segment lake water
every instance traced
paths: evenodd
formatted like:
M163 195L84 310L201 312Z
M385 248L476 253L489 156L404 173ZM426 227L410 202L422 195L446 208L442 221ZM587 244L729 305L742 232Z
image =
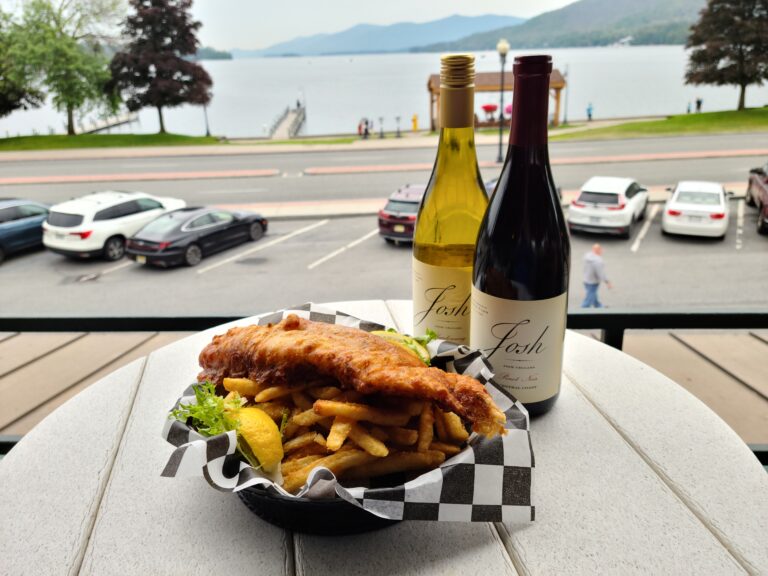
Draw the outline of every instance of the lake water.
M354 132L361 117L375 118L377 131L379 117L383 117L385 130L395 129L395 116L400 116L402 128L410 128L411 115L418 114L420 127L428 127L429 101L426 87L429 74L439 72L439 54L388 54L378 55L251 59L203 62L214 81L214 96L208 110L212 133L232 137L262 136L266 129L287 105L294 105L299 96L307 104L307 118L304 134L315 135ZM595 119L684 113L688 104L700 96L705 111L735 109L739 95L736 87L686 86L683 80L687 57L683 46L643 46L551 49L555 67L568 72L569 91L567 115L570 120L584 119L588 103L593 103ZM37 110L18 112L0 120L0 135L63 132L64 115L47 106ZM171 132L198 135L205 134L202 108L185 106L165 111L166 127ZM154 132L158 129L157 113L152 108L140 112L139 122L119 131ZM499 58L495 52L479 52L475 66L479 72L499 70ZM768 86L750 86L747 92L747 106L768 105ZM480 106L486 103L498 103L498 94L483 93L476 96L477 113L482 117ZM508 57L507 73L514 54L535 53L518 51Z

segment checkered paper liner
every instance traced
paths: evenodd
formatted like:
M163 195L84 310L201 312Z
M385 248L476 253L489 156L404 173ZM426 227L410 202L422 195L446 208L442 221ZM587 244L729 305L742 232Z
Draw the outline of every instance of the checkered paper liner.
M234 431L212 437L203 437L185 423L169 418L163 428L163 437L177 448L171 455L161 476L203 476L216 490L236 492L252 486L261 486L269 491L293 498L324 499L333 494L375 515L392 520L475 521L525 522L534 520L535 509L530 499L534 462L527 411L520 403L494 383L491 364L480 352L442 340L433 340L428 346L433 365L446 371L469 375L481 382L507 417L507 435L489 438L472 433L466 448L435 469L412 479L404 475L393 487L392 476L387 477L388 486L376 486L375 478L368 486L345 487L338 483L330 470L318 467L311 473L306 484L297 495L289 494L278 485L283 479L278 475L270 476L251 467L236 454L236 435ZM258 320L259 325L278 323L290 313L317 322L348 326L368 331L387 329L383 325L359 319L341 312L327 310L311 303L262 316ZM190 385L174 406L195 403L194 393Z

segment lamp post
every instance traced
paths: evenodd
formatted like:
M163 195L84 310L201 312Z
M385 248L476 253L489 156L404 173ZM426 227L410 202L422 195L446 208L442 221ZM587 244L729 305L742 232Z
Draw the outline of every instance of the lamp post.
M506 39L501 38L496 46L501 62L501 75L500 98L499 123L499 145L497 162L502 164L503 160L502 148L503 150L504 106L504 70L506 59L510 46Z
M211 136L207 112L207 105L203 104L204 117L205 121L206 137L210 137Z
M380 130L379 138L382 139L384 138L383 121L384 118L379 116Z
M567 117L568 109L568 100L569 88L568 84L569 74L569 66L566 64L564 77L566 82L565 83L565 93L564 112L563 125L567 127L568 121Z

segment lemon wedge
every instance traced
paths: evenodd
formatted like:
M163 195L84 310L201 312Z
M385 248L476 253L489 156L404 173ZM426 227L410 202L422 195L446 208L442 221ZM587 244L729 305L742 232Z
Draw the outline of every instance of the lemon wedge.
M430 354L426 348L412 337L397 332L378 330L370 333L386 339L398 345L407 350L416 356L428 366L430 363Z
M247 443L263 468L267 473L276 471L284 455L281 435L277 424L261 409L254 407L246 407L239 410L237 416L240 422L238 432Z

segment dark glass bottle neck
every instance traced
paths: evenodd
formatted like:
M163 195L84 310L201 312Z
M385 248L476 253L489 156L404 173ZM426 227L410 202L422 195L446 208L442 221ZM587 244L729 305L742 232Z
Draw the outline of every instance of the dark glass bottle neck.
M549 94L549 74L538 74L534 75L516 74L514 80L513 104L511 121L510 146L527 147L547 146L547 129Z

